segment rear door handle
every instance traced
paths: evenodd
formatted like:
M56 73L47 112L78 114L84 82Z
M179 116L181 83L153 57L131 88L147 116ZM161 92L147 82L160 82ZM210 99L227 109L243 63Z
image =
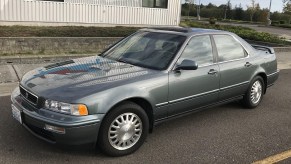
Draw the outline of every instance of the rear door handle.
M245 67L249 67L253 65L249 62L246 62Z
M210 75L214 75L218 73L218 71L214 69L210 69L208 73Z

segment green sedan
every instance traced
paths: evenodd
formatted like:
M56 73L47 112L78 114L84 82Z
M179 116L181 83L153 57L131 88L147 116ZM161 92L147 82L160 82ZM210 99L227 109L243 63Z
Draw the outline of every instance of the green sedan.
M15 119L20 123L30 132L37 137L52 144L71 145L88 145L99 148L105 153L111 156L120 156L132 153L141 147L149 133L153 130L154 126L169 119L239 99L246 108L255 108L260 104L268 87L272 86L279 76L275 54L272 48L261 46L252 46L236 35L228 32L208 29L168 28L148 28L140 30L116 43L99 55L90 57L76 59L62 62L35 69L24 75L19 86L14 91L11 97L12 101L12 113Z

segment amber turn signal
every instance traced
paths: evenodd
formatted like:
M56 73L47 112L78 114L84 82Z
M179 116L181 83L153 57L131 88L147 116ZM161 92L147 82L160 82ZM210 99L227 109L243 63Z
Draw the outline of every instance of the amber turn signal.
M78 107L79 115L84 116L88 115L88 111L86 106L84 105L78 105Z

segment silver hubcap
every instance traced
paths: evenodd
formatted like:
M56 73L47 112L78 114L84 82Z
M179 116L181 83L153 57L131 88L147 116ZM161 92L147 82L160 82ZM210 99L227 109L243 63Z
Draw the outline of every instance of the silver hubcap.
M141 136L142 132L142 122L141 120L136 114L132 113L126 113L119 115L111 124L109 128L108 137L110 144L115 148L119 150L125 150L135 145Z
M251 100L253 104L257 104L260 100L262 95L262 85L260 81L256 81L252 86L251 91L251 95L250 93L251 97Z

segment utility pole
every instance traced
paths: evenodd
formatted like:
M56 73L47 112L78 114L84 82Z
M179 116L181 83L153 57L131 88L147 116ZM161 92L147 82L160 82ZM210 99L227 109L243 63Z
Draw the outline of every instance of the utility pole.
M269 10L267 18L267 25L270 26L271 24L271 18L270 20L271 10L272 0L270 0Z

